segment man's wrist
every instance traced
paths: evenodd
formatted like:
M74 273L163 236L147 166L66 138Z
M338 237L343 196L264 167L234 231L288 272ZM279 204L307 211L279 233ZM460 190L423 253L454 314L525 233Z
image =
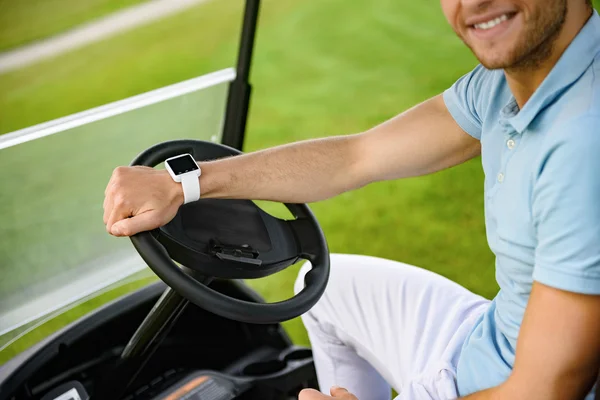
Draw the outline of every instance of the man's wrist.
M165 169L163 177L166 181L166 184L169 189L169 197L171 201L179 206L183 205L185 200L183 188L182 184L174 181L168 172Z
M175 182L167 171L163 171L165 172L165 176L168 180L167 184L170 188L170 197L176 204L180 206L185 203L185 197L182 183ZM210 197L211 187L211 183L212 179L206 177L206 163L197 163L203 172L198 178L202 181L199 181L201 190L200 198Z
M216 171L214 171L213 164L209 162L197 163L203 172L199 178L200 180L201 193L200 198L211 198L218 197L218 194L215 194Z

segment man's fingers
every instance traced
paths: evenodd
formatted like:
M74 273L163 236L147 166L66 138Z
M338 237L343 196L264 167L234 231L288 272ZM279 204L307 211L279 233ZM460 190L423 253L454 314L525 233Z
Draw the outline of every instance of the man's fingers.
M103 207L104 212L103 213L103 221L106 226L107 224L110 216L112 212L112 197L110 196L106 196L104 200Z
M103 215L103 221L106 226L113 210L113 202L115 194L114 186L114 180L115 180L114 176L115 172L113 172L113 175L106 186L104 194L105 194L103 205L104 214Z
M110 213L106 223L106 228L109 233L112 233L113 225L116 223L133 215L133 210L124 202L122 198L113 198L112 201L112 205Z
M348 400L359 400L353 394L349 393L346 389L340 387L334 386L330 390L331 396L328 396L316 390L312 389L305 389L301 391L299 395L298 400L329 400L333 399Z
M140 232L147 231L160 227L159 215L155 212L146 212L141 214L140 214L133 217L124 219L117 222L111 227L111 233L115 236L131 236Z
M298 400L329 400L333 399L350 400L358 400L354 395L350 393L345 389L340 387L335 386L330 389L331 396L328 396L316 390L312 389L305 389L301 391L299 395Z
M330 392L332 397L347 400L357 400L357 399L354 395L350 393L344 388L336 386L334 386L330 388Z
M314 389L303 389L299 394L298 400L324 400L331 399L331 397L324 394Z

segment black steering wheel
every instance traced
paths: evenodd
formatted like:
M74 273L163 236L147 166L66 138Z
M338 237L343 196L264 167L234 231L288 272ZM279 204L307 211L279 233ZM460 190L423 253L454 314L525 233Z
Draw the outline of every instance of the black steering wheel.
M249 323L279 323L299 316L309 310L323 294L329 278L329 252L324 235L316 219L308 207L303 204L285 204L295 219L285 220L274 217L264 211L250 200L219 200L202 198L198 201L181 206L175 218L166 225L152 231L138 233L130 238L138 253L159 278L181 295L201 308L226 318ZM290 299L275 303L256 303L239 300L216 291L197 280L178 266L176 262L206 277L229 279L248 279L268 276L296 263L301 259L308 260L313 268L305 275L305 288ZM219 144L196 140L175 140L158 144L144 151L133 160L131 165L154 167L162 163L168 158L184 153L190 153L198 162L239 155L241 151Z

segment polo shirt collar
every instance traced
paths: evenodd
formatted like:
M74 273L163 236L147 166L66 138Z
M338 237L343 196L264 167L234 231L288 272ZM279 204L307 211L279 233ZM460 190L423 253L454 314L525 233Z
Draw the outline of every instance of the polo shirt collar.
M520 111L513 96L509 102L502 111L503 115L518 133L522 133L530 124L540 111L559 96L566 87L578 80L589 67L596 55L600 50L600 17L595 9L593 14L565 51L549 74Z

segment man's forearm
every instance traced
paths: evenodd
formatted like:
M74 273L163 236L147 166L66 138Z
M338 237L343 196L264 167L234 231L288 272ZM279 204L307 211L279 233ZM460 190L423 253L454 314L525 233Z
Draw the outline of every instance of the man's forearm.
M580 393L574 394L572 390L567 394L560 388L556 388L556 383L548 382L543 386L531 385L528 388L523 385L519 387L510 387L506 384L478 392L472 394L461 398L457 400L503 400L507 399L514 400L567 400L583 400L591 389L593 383L587 384L583 384L577 380L573 386L586 388L583 390L574 390ZM568 386L570 383L561 382L562 385ZM598 392L595 397L598 398Z
M463 397L458 400L492 400L511 399L511 397L506 395L502 393L502 386L496 387L477 392L470 395Z
M368 180L358 164L360 159L355 135L348 135L300 142L220 160L200 163L202 170L202 175L200 179L203 197L214 198L230 198L264 200L283 202L306 203L323 200L367 184Z

